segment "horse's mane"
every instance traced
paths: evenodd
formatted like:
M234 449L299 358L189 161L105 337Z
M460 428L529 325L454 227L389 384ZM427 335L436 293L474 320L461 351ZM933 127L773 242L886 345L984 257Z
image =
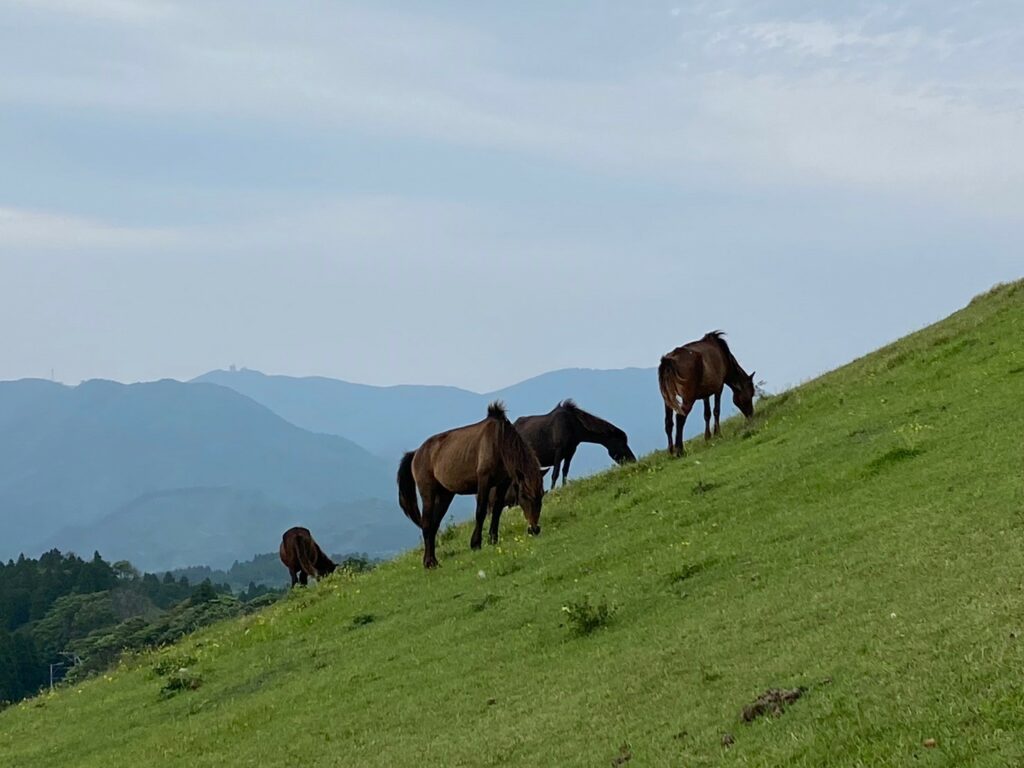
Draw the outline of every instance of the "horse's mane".
M594 434L601 435L621 435L625 438L625 433L613 424L584 410L577 405L573 399L569 398L560 402L555 408L566 410L574 416L583 428Z
M721 330L714 330L705 334L702 340L716 343L728 357L732 357L731 351L725 339L725 332Z
M504 404L498 400L488 406L488 418L499 420L502 425L499 435L499 448L501 459L510 475L520 471L527 482L519 492L530 498L532 489L541 486L543 482L539 462L533 450L523 439L513 424L508 420Z
M724 337L726 332L719 330L715 330L705 334L702 340L715 343L719 346L732 368L743 373L743 369L739 364L732 352Z

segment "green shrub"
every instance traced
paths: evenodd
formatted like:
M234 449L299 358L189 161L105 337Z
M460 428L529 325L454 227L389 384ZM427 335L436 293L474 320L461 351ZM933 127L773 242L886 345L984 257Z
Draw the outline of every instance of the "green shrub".
M582 600L571 602L563 607L562 611L567 615L567 622L573 633L579 636L587 635L606 625L610 622L615 611L614 607L610 606L607 601L603 599L599 602L591 603L590 598L586 595Z

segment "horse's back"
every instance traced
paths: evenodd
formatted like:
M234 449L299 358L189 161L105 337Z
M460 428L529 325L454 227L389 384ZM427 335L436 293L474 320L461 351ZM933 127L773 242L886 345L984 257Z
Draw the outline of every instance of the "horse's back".
M541 466L545 467L553 465L555 451L558 445L571 435L570 415L562 409L557 409L548 414L520 417L513 423L519 435L534 452Z
M723 388L728 366L728 360L720 345L713 340L703 339L684 345L700 355L702 366L702 371L699 389L705 396L719 392Z
M498 459L496 443L498 423L492 419L486 419L480 422L439 433L427 439L415 453L412 470L418 485L422 486L435 480L450 492L458 494L475 493L477 485L477 480L481 465L486 465Z

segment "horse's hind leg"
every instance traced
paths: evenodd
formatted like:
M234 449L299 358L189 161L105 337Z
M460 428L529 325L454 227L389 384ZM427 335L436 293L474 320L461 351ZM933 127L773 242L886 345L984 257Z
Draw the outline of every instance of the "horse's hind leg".
M714 435L720 435L720 414L721 394L721 390L714 394L714 408L713 412L714 416Z
M673 411L670 407L666 405L665 410L664 424L668 443L668 450L670 455L674 455L674 449L672 437L673 419Z
M494 496L494 500L491 509L491 518L489 532L489 542L493 545L498 544L499 532L500 518L505 505L506 496L510 483L505 483L497 486Z
M423 500L422 525L422 530L424 545L423 564L426 569L438 567L438 562L436 558L436 536L443 518L452 500L453 496L449 493L434 489L429 489L427 493L420 493Z
M711 428L710 424L712 413L710 399L709 397L703 398L705 427L705 440L710 441L712 437Z
M684 402L680 412L675 415L675 446L677 455L681 456L685 455L683 439L683 433L686 419L691 407Z
M291 584L291 587L294 588L298 580L297 577L297 571L289 567L289 572Z
M305 571L299 570L299 581L302 586L308 586L308 576Z

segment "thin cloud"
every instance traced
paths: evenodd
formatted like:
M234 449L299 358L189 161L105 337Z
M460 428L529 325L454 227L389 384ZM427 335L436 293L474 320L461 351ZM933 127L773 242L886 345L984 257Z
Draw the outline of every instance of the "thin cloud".
M686 71L673 70L674 50L646 56L646 66L625 77L590 78L534 77L507 65L512 52L480 30L415 15L321 6L322 16L306 19L267 5L258 14L246 5L247 24L237 25L237 6L196 6L171 18L140 45L134 38L119 36L51 64L6 60L0 103L32 103L181 115L244 115L256 120L361 128L379 133L530 154L602 172L624 173L682 183L707 174L735 179L737 183L850 185L932 198L947 205L976 211L1011 210L1024 202L1024 157L1018 140L1024 96L1003 80L999 103L977 98L960 80L918 72L913 64L947 55L954 46L943 33L931 34L912 24L871 32L872 15L840 20L749 19L707 11L688 27ZM134 2L74 3L89 8L135 8ZM823 70L791 65L786 57L822 60ZM955 43L978 58L987 55L974 45L975 37Z
M89 218L57 213L6 207L0 207L0 255L22 250L111 249L109 250L167 247L180 242L180 234L170 229L123 227Z

